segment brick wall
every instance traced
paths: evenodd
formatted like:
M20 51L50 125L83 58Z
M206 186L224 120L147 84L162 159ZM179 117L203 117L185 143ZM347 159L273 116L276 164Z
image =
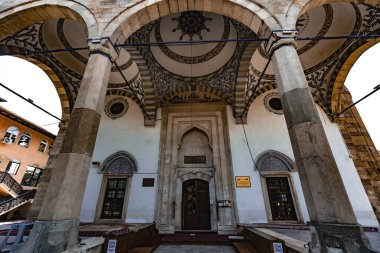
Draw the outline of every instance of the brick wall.
M368 196L377 218L380 219L380 156L379 151L377 151L363 122L355 106L340 115L335 121L339 126L344 139L349 150L363 185ZM344 109L353 103L351 95L347 90L343 90L341 97L341 108Z

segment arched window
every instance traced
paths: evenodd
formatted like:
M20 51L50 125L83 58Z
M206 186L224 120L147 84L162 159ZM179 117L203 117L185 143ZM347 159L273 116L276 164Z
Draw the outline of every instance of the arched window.
M19 145L27 148L28 147L31 140L31 136L28 132L24 132L22 136L21 136L19 141L18 144Z
M124 220L126 216L127 205L128 201L128 196L130 185L130 178L137 169L137 164L134 158L129 153L122 151L120 151L107 158L102 164L100 172L104 174L101 192L98 202L97 213L97 219L103 219Z
M261 176L265 202L268 219L269 222L275 221L288 222L292 222L296 221L301 222L300 212L297 203L298 203L296 194L293 183L291 172L297 172L294 162L287 156L279 152L273 150L269 150L259 155L256 164Z
M8 128L5 134L2 142L8 144L16 143L15 142L17 137L19 133L19 129L16 127L12 126Z
M44 153L45 153L46 150L48 146L48 142L46 140L42 140L39 145L38 150L39 152Z

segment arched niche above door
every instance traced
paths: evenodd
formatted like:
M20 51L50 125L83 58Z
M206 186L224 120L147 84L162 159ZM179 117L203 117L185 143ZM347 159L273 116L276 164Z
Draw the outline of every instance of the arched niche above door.
M209 135L203 130L197 127L192 127L184 133L181 137L181 141L179 146L178 155L179 153L178 160L178 167L213 167L213 151L210 142Z
M263 172L293 172L297 171L297 169L295 163L287 156L277 151L273 150L269 150L260 154L257 159L256 162L257 169L262 173Z

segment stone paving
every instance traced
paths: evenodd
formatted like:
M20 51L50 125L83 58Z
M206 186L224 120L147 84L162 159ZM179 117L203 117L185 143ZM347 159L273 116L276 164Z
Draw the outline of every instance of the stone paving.
M236 253L236 252L232 246L218 245L176 245L164 244L159 246L158 246L156 250L152 253Z
M270 229L274 231L288 236L305 242L309 242L311 240L311 236L309 230L305 230L285 229ZM372 247L375 251L380 253L380 232L365 232L366 235Z

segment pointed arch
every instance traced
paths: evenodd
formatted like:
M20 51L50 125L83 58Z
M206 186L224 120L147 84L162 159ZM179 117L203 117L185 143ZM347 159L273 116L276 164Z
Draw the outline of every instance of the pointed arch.
M125 174L131 176L132 176L134 172L137 172L137 168L138 168L137 162L133 156L129 153L125 151L119 151L109 156L102 164L100 168L100 172L106 174Z
M256 162L257 167L260 172L266 171L285 172L293 172L297 171L296 165L295 164L289 157L282 153L274 150L267 150L258 155Z

